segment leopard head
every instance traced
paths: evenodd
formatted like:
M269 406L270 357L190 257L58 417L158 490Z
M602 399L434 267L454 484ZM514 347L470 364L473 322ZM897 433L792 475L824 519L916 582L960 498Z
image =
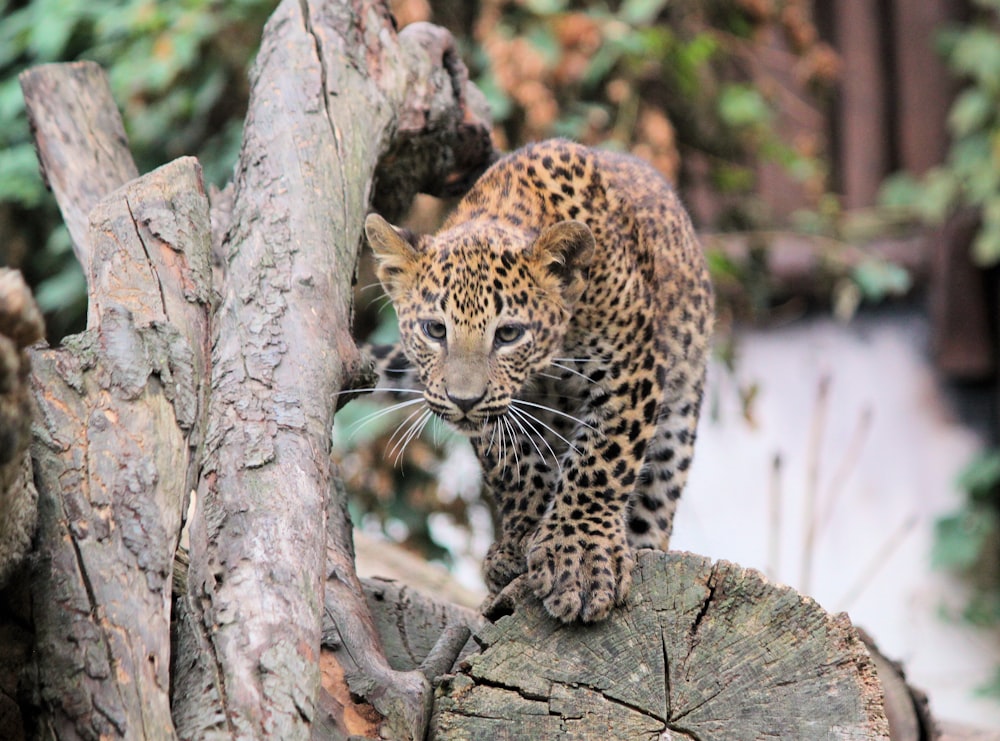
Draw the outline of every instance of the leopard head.
M402 344L423 385L425 401L433 412L466 434L475 434L506 413L512 398L559 353L574 306L585 290L595 245L593 234L583 222L569 220L557 223L536 234L491 221L471 221L453 226L434 236L414 238L396 229L375 213L367 217L364 228L378 262L377 273L398 314Z

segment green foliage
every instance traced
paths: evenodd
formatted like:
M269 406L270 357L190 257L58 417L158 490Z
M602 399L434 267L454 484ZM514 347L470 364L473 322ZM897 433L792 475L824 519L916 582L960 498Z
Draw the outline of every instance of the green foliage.
M934 565L954 570L970 570L977 565L981 555L996 530L996 515L991 509L977 506L970 506L939 519L936 526L936 540L934 552Z
M851 273L851 277L862 293L863 298L869 301L878 302L890 297L903 296L908 293L912 285L912 278L906 270L898 265L885 260L869 258L856 265Z
M761 92L750 86L745 84L728 83L721 88L718 100L718 111L722 121L734 128L738 128L751 126L756 127L765 126L772 120L774 113Z
M818 157L806 155L780 140L773 124L777 117L777 102L769 99L746 60L755 55L760 24L781 25L776 18L751 17L744 4L736 2L706 4L663 0L626 0L612 4L582 0L523 0L508 5L488 28L479 30L473 72L511 149L526 141L550 135L563 135L588 143L624 150L636 148L685 188L684 154L699 153L713 188L733 197L720 228L745 228L757 220L753 200L758 161L776 162L799 181L821 182L826 172ZM653 110L659 112L664 125L651 127L643 116Z
M130 145L142 173L184 154L198 155L208 181L220 184L230 176L238 149L248 90L245 71L258 46L262 25L276 4L275 0L242 0L226 3L203 0L36 0L26 3L0 0L0 253L0 264L13 263L27 272L48 312L82 306L84 283L63 238L53 237L60 224L39 174L17 76L23 69L38 64L86 59L100 63L108 73L112 92L123 114ZM20 255L8 253L2 245L17 241L46 245L44 250L30 250L23 265Z
M882 189L881 202L886 206L909 210L918 218L930 224L940 224L957 208L974 208L981 216L981 225L972 245L973 257L979 265L988 266L1000 263L1000 29L1000 3L979 1L980 11L970 23L948 28L939 35L939 47L951 69L967 85L951 106L947 122L952 141L945 164L929 170L920 181L905 175L897 175L887 180Z
M981 454L971 461L959 476L958 484L967 496L959 509L938 519L932 560L936 566L954 571L964 576L972 587L971 597L963 612L964 619L978 625L995 625L1000 623L1000 585L997 554L1000 543L1000 513L997 508L997 498L1000 488L1000 450L991 450Z

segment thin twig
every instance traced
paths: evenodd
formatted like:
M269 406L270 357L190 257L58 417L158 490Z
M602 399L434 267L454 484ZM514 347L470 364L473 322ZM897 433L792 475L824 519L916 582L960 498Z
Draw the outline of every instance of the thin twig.
M829 375L824 375L819 380L807 451L807 464L805 490L805 520L806 533L804 542L800 588L802 592L809 594L811 578L813 553L815 548L815 514L818 491L818 480L823 432L825 428L830 379Z
M870 429L873 416L873 409L869 406L864 408L859 416L858 422L849 444L831 480L824 498L825 505L822 514L814 524L818 535L831 519L833 511L845 487L846 482L853 471L860 457Z
M895 550L899 547L905 538L915 527L919 520L917 514L911 514L883 543L880 548L860 573L859 578L837 603L843 611L849 610L855 601L860 597L876 575L886 564Z
M780 454L775 454L772 463L769 492L769 522L768 553L765 572L770 580L778 581L780 572L780 558L782 527L781 511L783 498L781 485L782 459Z

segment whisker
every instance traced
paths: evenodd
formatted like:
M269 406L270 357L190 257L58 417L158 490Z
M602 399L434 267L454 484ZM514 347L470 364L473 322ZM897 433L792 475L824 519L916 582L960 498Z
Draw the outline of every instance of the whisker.
M551 360L562 362L572 362L585 363L592 362L596 359L592 358L568 358L556 357Z
M371 422L395 411L423 402L423 397L416 399L412 399L397 403L375 411L366 415L353 423L347 428L347 432L351 432L360 426Z
M406 426L415 418L419 419L428 409L419 409L412 412L401 422L397 426L390 437L386 442L386 447L392 446L389 453L390 457L411 428Z
M519 409L520 414L524 415L529 419L548 430L563 442L576 453L580 454L582 452L566 438L554 429L536 417L525 410ZM513 409L516 408L512 406L509 408ZM533 405L537 407L541 405Z
M518 428L524 436L531 444L539 456L543 463L546 463L546 459L540 448L535 442L532 435L521 420L517 417L513 415L510 415L511 420L516 424Z
M423 432L428 424L434 416L432 412L428 409L428 413L421 418L417 424L414 432L410 436L404 448L413 440L423 434Z
M584 379L589 383L593 383L593 381L585 374L556 362L551 362L550 365L561 369L567 372L577 376Z
M488 455L492 451L496 434L496 425L494 422L491 432L490 438L486 448L483 455ZM484 421L483 429L485 430L486 425L491 421L488 419Z
M541 422L522 410L510 406L510 410L514 416L514 419L522 419L524 423L536 436L540 438L552 456L555 466L561 470L561 465L558 456L545 436L536 429L533 422L539 423ZM532 438L529 433L529 440Z
M510 404L522 404L543 410L551 412L555 414L569 419L589 429L596 431L596 428L580 419L553 407L535 403L522 399L512 399Z
M383 311L387 306L391 305L391 298L384 293L380 294L374 295L369 299L365 305L366 308L376 304L379 304L378 312Z
M502 419L498 419L497 422L499 437L499 444L502 458L504 459L505 469L507 468L507 440L505 434L505 430L502 424Z
M562 381L563 377L552 374L538 371L533 375L552 379L558 381Z
M377 387L358 388L343 390L335 393L333 396L338 396L346 394L359 394L369 392L375 393L382 392L407 393L423 394L423 391L415 389L384 387Z
M516 435L508 418L506 416L499 418L503 423L507 433L509 441L509 449L513 455L515 472L518 483L520 480L520 467L519 452L516 439Z
M393 456L393 466L398 465L404 453L406 448L413 439L418 436L423 429L432 413L429 409L425 409L410 426L406 433L400 438L389 452L389 456ZM408 422L414 415L411 414L407 419ZM401 429L402 425L397 430Z
M440 424L437 423L440 418L435 415L431 421L432 426L433 444L435 448L440 447L439 438Z

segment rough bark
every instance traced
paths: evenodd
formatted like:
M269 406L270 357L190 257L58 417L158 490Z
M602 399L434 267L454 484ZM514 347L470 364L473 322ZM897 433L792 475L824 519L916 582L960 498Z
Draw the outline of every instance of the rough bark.
M19 76L44 180L55 195L81 265L88 265L89 224L87 216L100 199L139 174L129 149L124 127L103 71L96 63L85 62L45 65L32 68Z
M57 739L107 737L173 738L169 694L171 572L187 494L196 483L198 443L206 374L209 301L209 212L197 161L188 158L159 169L107 197L92 211L89 248L92 307L89 329L59 349L34 352L33 392L40 413L32 452L39 493L39 530L32 589L38 691L42 706L42 736Z
M632 596L625 608L615 611L608 621L593 626L563 625L552 620L533 597L512 614L477 632L483 653L472 656L439 690L430 732L432 739L612 738L649 739L793 738L798 739L889 739L880 686L871 660L845 614L833 616L790 588L769 584L759 573L724 562L715 563L694 555L645 552L639 556Z
M365 597L374 620L373 626L380 646L377 656L384 657L385 668L403 672L418 671L430 680L449 672L456 663L478 649L470 634L484 624L484 619L475 611L436 600L400 582L380 579L361 580ZM342 626L346 623L333 621L333 611L328 611L324 624L323 650L320 664L323 675L323 692L320 703L322 716L316 728L324 730L322 734L314 734L314 738L342 738L351 734L375 738L397 738L396 732L372 703L354 699L371 695L358 692L358 681L349 681L350 675L361 676L360 665L371 660L364 653L356 657L343 639Z
M397 36L383 4L285 1L269 21L252 76L252 94L233 196L231 223L225 241L225 287L215 320L208 438L196 513L192 525L187 607L192 618L181 623L179 642L198 649L198 660L180 662L175 680L180 735L308 737L315 717L324 590L336 593L335 610L346 643L360 639L368 675L365 689L399 738L421 736L431 687L421 674L402 675L382 666L373 632L353 566L345 504L329 461L330 435L336 392L351 382L361 363L349 333L352 276L376 166L391 153L394 197L405 202L426 182L461 182L486 165L480 155L490 153L487 125L466 103L467 87L449 37L426 23ZM420 148L402 146L402 137L419 133ZM427 73L448 58L444 73Z
M208 212L198 164L184 159L99 200L137 174L102 70L90 63L38 67L22 74L21 82L42 168L61 208L89 283L88 330L57 350L35 351L32 387L40 413L32 453L39 492L39 528L30 588L35 635L34 688L41 736L63 738L129 735L173 736L168 694L170 574L186 495L194 483L206 361L208 310Z
M29 550L35 527L38 494L31 479L30 457L28 451L30 440L32 412L28 382L30 363L26 348L44 336L44 325L42 316L28 288L19 272L0 267L0 514L0 589L4 586Z
M25 282L17 271L0 267L0 738L16 741L23 738L24 714L17 700L20 670L30 659L33 639L30 629L29 599L23 584L24 560L30 549L37 519L37 491L33 483L29 447L31 436L31 397L29 385L30 362L26 347L43 336L44 328L41 314Z

